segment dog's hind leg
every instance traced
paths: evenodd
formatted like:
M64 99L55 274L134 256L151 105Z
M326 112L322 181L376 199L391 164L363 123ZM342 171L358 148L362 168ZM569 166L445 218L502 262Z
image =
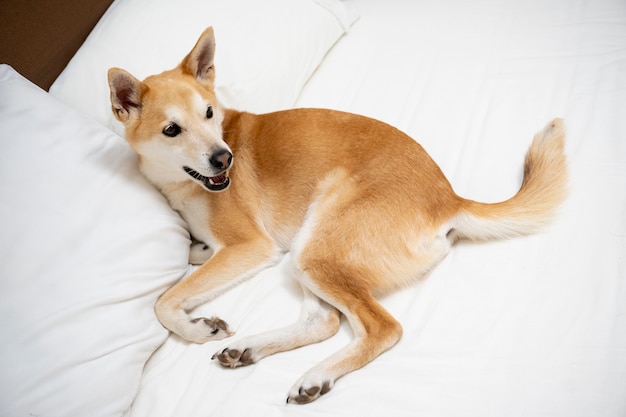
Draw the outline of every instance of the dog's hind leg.
M267 356L324 340L337 333L340 323L340 314L337 310L314 295L307 288L303 287L304 295L300 316L296 323L282 328L243 338L239 341L235 341L226 348L214 355L212 359L217 359L221 365L232 368L252 364Z
M349 270L344 269L342 265L329 265L317 265L315 269L306 268L309 278L307 285L317 295L340 310L347 318L354 333L354 339L350 344L327 358L304 374L294 385L288 395L287 402L304 404L313 401L330 390L337 379L346 374L362 367L397 343L402 333L401 325L372 297L367 289L359 286L357 280L351 278ZM353 285L334 285L331 283L344 283L349 280Z

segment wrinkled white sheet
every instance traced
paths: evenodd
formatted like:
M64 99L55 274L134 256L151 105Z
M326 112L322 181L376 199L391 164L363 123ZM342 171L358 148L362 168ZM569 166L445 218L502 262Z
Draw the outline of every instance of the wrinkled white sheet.
M348 34L335 45L301 93L297 105L327 107L369 115L395 125L417 139L439 163L460 195L482 201L498 201L509 197L519 188L524 154L533 134L553 117L565 117L568 128L567 150L571 171L571 194L556 222L542 234L498 243L459 244L426 281L381 300L405 327L400 344L364 368L339 380L332 392L307 406L285 405L287 390L303 372L350 340L351 334L345 323L337 336L323 343L268 358L253 366L233 370L223 369L209 359L227 341L194 346L171 336L147 364L139 392L130 413L131 417L260 416L335 416L618 417L626 415L626 4L621 0L567 1L402 1L352 0L345 3L361 16ZM220 315L237 330L237 337L288 324L298 316L300 292L280 265L201 308L199 313Z

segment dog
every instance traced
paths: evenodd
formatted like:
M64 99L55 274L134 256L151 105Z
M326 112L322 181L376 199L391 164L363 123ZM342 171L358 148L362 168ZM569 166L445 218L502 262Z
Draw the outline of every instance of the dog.
M325 109L294 109L264 114L254 114L223 108L216 99L214 58L215 40L211 26L204 31L193 48L177 67L141 81L122 69L112 67L108 73L112 111L125 128L125 138L138 155L141 172L158 188L185 220L195 241L190 250L190 262L202 264L195 272L160 296L154 310L163 326L184 339L196 343L222 339L234 333L221 318L192 317L193 309L276 263L289 251L291 273L303 288L304 298L299 319L292 326L241 339L213 356L221 365L232 368L252 364L269 355L325 340L338 332L341 315L345 316L355 335L349 344L306 372L289 390L287 403L309 403L329 391L341 376L362 367L396 344L402 335L401 325L376 301L376 297L415 282L434 268L460 238L481 241L525 235L538 231L552 219L566 195L568 176L564 147L565 131L563 120L555 119L535 136L525 158L523 181L518 193L506 201L490 204L477 202L457 196L439 167L418 143L392 126L363 116Z

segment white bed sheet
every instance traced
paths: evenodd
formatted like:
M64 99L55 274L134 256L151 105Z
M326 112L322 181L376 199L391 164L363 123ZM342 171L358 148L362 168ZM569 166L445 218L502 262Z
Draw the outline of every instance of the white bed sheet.
M459 245L425 281L381 300L403 325L405 334L398 345L366 367L339 380L331 393L306 406L284 405L288 388L303 372L350 340L351 334L345 323L337 336L320 344L270 357L253 366L233 370L221 368L209 358L227 342L190 345L173 336L155 353L145 369L141 387L130 414L134 417L197 416L496 416L618 417L626 415L626 3L617 0L579 1L403 1L351 0L345 2L361 16L348 34L332 49L300 95L297 106L329 107L372 116L398 126L421 143L441 166L459 194L482 202L508 199L520 185L524 153L534 133L553 117L565 117L568 129L567 149L571 172L571 194L556 222L542 234L501 242ZM279 265L200 309L208 314L217 313L236 328L240 337L290 323L298 314L300 292Z

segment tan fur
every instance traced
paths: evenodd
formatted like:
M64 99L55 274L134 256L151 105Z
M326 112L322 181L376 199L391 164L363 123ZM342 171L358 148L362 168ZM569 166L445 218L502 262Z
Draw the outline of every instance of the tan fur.
M546 224L565 195L567 178L563 122L557 119L536 136L527 154L523 186L513 198L498 204L483 204L458 197L439 168L418 143L391 126L362 116L323 109L298 109L258 115L221 108L215 97L213 56L215 44L211 27L204 32L194 48L178 67L140 82L122 69L110 69L109 74L113 112L126 126L126 138L139 155L142 172L159 188L188 223L193 236L216 251L195 273L166 292L157 302L156 314L164 326L185 339L200 343L232 335L226 323L218 318L190 318L193 309L276 262L286 251L291 251L293 275L302 285L306 297L300 318L292 326L239 340L214 356L223 366L234 367L251 364L268 355L325 339L338 331L339 313L345 315L354 331L355 341L307 372L290 390L287 402L308 403L330 390L338 378L366 364L399 341L402 331L400 325L373 297L400 288L427 274L447 253L458 238L486 240L532 233ZM231 185L218 192L209 191L206 178L225 180L224 173L209 161L219 153L234 156L226 170ZM182 129L175 137L168 137L163 130L174 123ZM202 179L192 178L182 167L191 167Z

